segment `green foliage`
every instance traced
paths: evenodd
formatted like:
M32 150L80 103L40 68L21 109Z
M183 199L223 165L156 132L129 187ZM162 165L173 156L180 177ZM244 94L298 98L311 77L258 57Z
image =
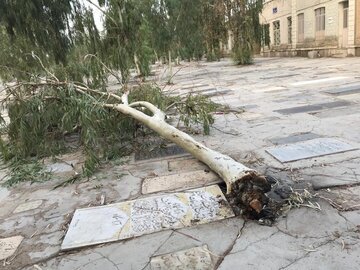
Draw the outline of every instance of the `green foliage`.
M32 83L19 86L13 99L7 100L5 104L8 110L10 123L6 128L7 137L0 140L0 150L5 160L17 166L13 167L18 171L18 164L26 163L33 158L41 158L66 152L75 147L81 147L86 155L86 159L83 169L83 175L88 177L93 174L102 161L114 159L131 153L134 136L139 125L131 118L111 109L103 108L102 103L116 103L117 101L107 95L93 95L80 93L74 90L74 84L50 84ZM216 109L216 105L206 98L201 96L188 96L182 100L178 97L167 97L158 87L147 84L143 84L132 89L129 99L130 102L140 100L149 102L164 110L175 102L176 114L180 113L180 119L187 126L194 124L203 124L204 132L208 135L213 119L210 113ZM66 138L75 136L79 139L75 145L69 145ZM20 178L14 173L11 182L18 183ZM33 172L41 172L35 168Z
M232 54L233 60L239 65L248 65L253 63L253 61L252 54L253 54L252 50L252 46L250 42L251 41L243 41L241 42L236 42L233 49Z
M261 41L262 29L259 22L259 18L258 14L261 12L263 5L263 0L236 0L234 1L230 0L226 0L227 11L229 20L229 26L233 34L234 40L234 46L232 51L232 55L235 62L242 65L252 63L253 48L254 44L260 45Z
M60 0L54 1L32 0L20 0L14 1L8 0L0 1L0 22L4 27L9 37L13 40L21 39L25 38L32 46L37 47L39 54L47 52L50 58L53 58L56 63L65 62L67 52L70 42L66 34L66 32L72 11L72 5L78 5L78 2L74 0Z
M186 127L190 127L193 124L200 124L203 126L203 130L205 135L209 135L211 126L214 122L214 119L211 113L215 111L220 106L210 101L207 97L199 95L195 95L189 94L183 102L179 102L176 107L179 113L180 117L180 121L182 121Z
M18 184L22 182L28 182L32 183L39 182L43 182L49 180L51 176L51 172L45 171L42 165L37 161L19 161L17 162L12 164L12 169L7 179L4 183L4 186L10 187Z
M221 56L220 46L220 42L227 43L227 31L225 19L225 6L223 0L202 0L202 10L203 24L204 38L206 46L206 57L207 61L211 61L220 60Z

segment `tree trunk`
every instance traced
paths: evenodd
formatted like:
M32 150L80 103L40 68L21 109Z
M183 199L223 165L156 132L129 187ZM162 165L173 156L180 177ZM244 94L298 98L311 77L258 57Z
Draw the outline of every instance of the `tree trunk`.
M265 178L261 176L255 171L236 161L230 157L208 148L202 144L196 141L189 135L166 123L165 119L166 117L164 113L153 105L147 102L136 102L131 104L120 104L116 105L110 104L104 106L114 109L124 114L131 116L169 141L173 142L187 151L199 160L207 165L225 181L227 188L227 195L239 196L238 200L240 204L245 205L245 208L254 210L259 214L268 201L264 194L271 189ZM153 113L153 116L149 116L133 107L145 107Z
M172 78L173 74L172 69L172 61L171 52L169 49L168 53L169 59L168 58L169 70L169 76L168 83L171 84L172 82Z
M138 58L136 54L134 54L134 61L138 75L141 76L141 71L139 66L139 62Z

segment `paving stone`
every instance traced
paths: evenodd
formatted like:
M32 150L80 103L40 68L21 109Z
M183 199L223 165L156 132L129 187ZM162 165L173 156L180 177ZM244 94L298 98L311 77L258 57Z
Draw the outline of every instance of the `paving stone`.
M309 252L306 256L294 262L285 269L290 270L306 269L317 270L336 270L340 269L355 270L359 270L360 260L360 245L358 235L351 237L342 237L336 241L332 241L328 244L317 248L312 252Z
M240 237L236 241L233 250L224 259L218 268L219 270L238 269L248 269L271 270L278 270L305 255L304 246L309 245L312 241L303 241L277 231L277 228L261 227L251 222L250 227L244 228ZM255 227L255 229L250 229L251 227Z
M241 230L244 225L244 219L241 217L233 217L235 218L226 219L217 221L217 222L205 224L200 226L196 226L186 227L176 231L188 237L188 241L196 241L193 246L197 246L201 243L206 244L211 252L217 256L219 256L215 258L220 259L223 254L231 247L235 239L241 234ZM160 251L159 249L159 254L173 251L172 246L164 245ZM181 239L181 242L186 241Z
M188 154L184 149L176 145L168 145L170 146L157 148L152 151L144 150L135 153L135 160L139 161L144 160L158 158L173 156L180 155Z
M346 187L326 189L320 190L317 192L319 197L320 196L326 199L327 200L336 208L341 211L349 211L360 210L360 186L354 186L352 187Z
M157 251L151 255L156 256L164 254L173 253L174 253L180 250L184 250L200 246L204 244L202 241L190 236L186 234L181 233L179 230L175 230L169 237L161 246ZM201 225L201 229L202 228L207 225Z
M332 102L324 103L319 104L324 108L330 109L331 108L336 108L341 107L348 106L352 104L351 102L342 100L340 100Z
M202 95L208 97L212 97L225 95L229 95L235 91L231 90L214 90L216 91L203 92Z
M333 102L323 103L295 107L277 110L273 111L284 115L285 115L310 112L319 111L320 111L324 109L340 107L347 106L351 104L350 102L346 101L337 101Z
M344 81L347 79L349 79L349 77L341 76L334 77L334 76L332 77L320 79L312 80L299 81L294 83L289 84L292 86L301 86L315 84L321 84L332 83L335 81Z
M234 216L233 212L228 204L224 204L225 198L219 187L215 185L182 193L177 193L166 195L141 199L104 206L76 210L61 248L63 250L120 240L151 233L167 229L174 229L197 224L202 224Z
M38 259L46 258L50 257L50 256L58 253L60 249L60 246L46 246L43 250L35 251L27 253L31 260Z
M299 169L299 174L300 172L302 178L308 181L310 181L314 189L316 190L328 188L358 184L360 183L360 179L358 176L360 173L360 167L358 166L360 159L352 159L348 161L338 162L332 164L328 164L325 166L319 166L307 168L303 168Z
M268 116L270 117L266 117L260 118L260 117L247 120L248 123L251 124L259 124L263 123L264 124L268 124L270 122L274 121L279 120L279 118L275 116Z
M286 87L278 86L272 86L268 87L259 87L252 90L252 91L256 93L259 92L280 92L286 90Z
M10 257L15 254L16 251L18 247L21 243L24 238L21 236L12 236L14 237L4 238L0 238L0 261L1 261Z
M166 160L158 160L156 161L150 160L141 164L137 163L123 166L121 169L124 171L130 171L133 176L136 177L141 177L141 178L145 177L154 176L165 175L169 174L168 165L168 161Z
M197 88L191 91L191 93L199 93L212 92L217 91L217 89L213 87L208 87L208 86L205 88Z
M196 247L189 249L163 255L156 256L152 258L150 264L152 270L165 270L169 269L190 270L213 270L215 266L212 260L212 257L206 245L200 247Z
M75 269L79 270L97 270L101 269L108 270L118 270L119 268L112 262L106 258L100 258L99 260L93 261L90 263L82 266L78 268Z
M293 143L310 140L317 138L321 137L320 136L316 134L309 132L311 133L306 133L296 134L285 137L280 138L276 138L270 139L270 143L271 142L276 145L288 144Z
M343 217L339 215L338 210L332 207L328 202L322 200L318 202L322 210L320 211L305 207L293 209L289 212L285 218L279 220L277 226L280 230L295 237L299 237L313 239L320 239L325 238L331 236L336 232L340 233L346 231L352 227Z
M10 194L10 190L4 187L0 186L0 202L6 198L8 198L6 197Z
M333 154L345 152L358 149L349 144L336 139L330 138L319 138L310 140L303 142L299 142L292 144L282 146L278 146L266 149L266 151L278 160L283 163L316 157Z
M82 269L85 270L86 266L90 266L92 265L97 261L98 261L104 257L100 254L94 252L88 251L84 251L86 252L81 252L77 254L70 254L67 256L61 257L54 259L51 260L45 263L46 265L47 266L42 269L46 270L50 270L54 269L61 270L69 270L80 269L83 267ZM101 269L106 269L101 267ZM34 268L31 269L34 270Z
M344 217L351 223L356 227L359 227L360 225L360 210L356 210L358 211L349 211L343 212L340 214Z
M217 183L221 183L222 181L216 174L210 171L200 170L196 171L188 172L170 175L151 178L147 178L143 181L142 188L142 193L145 194L153 193L162 191L183 190L209 185Z
M36 209L44 202L41 200L34 200L36 201L31 201L24 203L21 204L17 206L13 212L14 214L17 213L23 212L35 209Z
M185 170L188 171L192 171L209 169L205 164L193 158L189 158L185 159L178 159L170 160L168 161L168 165L169 171L174 172L180 172Z
M112 270L115 265L117 270L138 269L146 269L150 270L149 264L150 258L169 238L174 233L170 231L162 231L149 235L145 235L140 238L136 238L130 239L125 242L110 243L104 246L98 246L91 249L80 251L74 254L65 253L64 255L54 259L52 259L45 263L43 269L50 270L54 269L61 270L67 270L82 269L84 270L93 265L97 265L97 269ZM112 265L106 263L110 268L105 268L100 264L94 262L103 262L108 261L112 263Z
M337 96L353 94L358 93L360 93L360 85L358 84L354 85L342 87L339 87L331 89L324 91L326 93Z
M183 90L196 88L199 87L207 87L210 85L206 84L202 84L196 83L198 84L193 83L195 84L181 85L181 89Z
M278 75L263 77L261 77L259 78L265 80L272 79L286 78L301 75L299 74L285 74L283 75Z
M238 117L242 119L250 120L254 119L258 119L264 116L263 114L255 113L247 112L245 112L238 115Z
M350 106L352 107L337 108L333 110L329 109L330 110L324 110L317 112L309 113L312 115L322 119L330 118L343 117L347 117L349 116L354 117L354 114L360 114L360 108L357 106Z

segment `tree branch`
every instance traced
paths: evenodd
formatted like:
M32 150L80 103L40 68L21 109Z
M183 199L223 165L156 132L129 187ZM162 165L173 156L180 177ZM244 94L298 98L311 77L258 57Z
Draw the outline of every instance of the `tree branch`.
M151 111L153 113L153 117L157 118L160 120L164 121L166 117L166 114L159 109L157 107L150 103L145 101L137 101L139 102L134 102L130 104L129 103L129 107L144 107Z
M44 70L47 73L52 77L58 82L59 82L59 79L52 73L47 69L46 68L43 64L42 60L34 53L30 54L32 55L32 57L38 60L41 66Z
M123 84L119 76L112 70L106 65L95 55L91 54L87 54L86 56L85 54L84 60L85 60L89 57L95 58L108 72L116 78L119 84L123 85Z

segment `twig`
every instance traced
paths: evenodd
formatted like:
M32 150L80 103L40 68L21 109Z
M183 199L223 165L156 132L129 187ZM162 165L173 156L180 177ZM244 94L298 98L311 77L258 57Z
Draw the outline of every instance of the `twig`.
M45 67L41 59L34 53L32 53L31 56L39 61L40 64L45 71L58 82L59 82L59 79Z
M91 54L86 54L88 55L85 55L84 59L85 61L88 57L92 57L94 58L101 63L101 64L109 73L115 77L121 86L123 86L123 84L121 80L117 74L115 74L113 70L112 70L106 65L95 55Z

